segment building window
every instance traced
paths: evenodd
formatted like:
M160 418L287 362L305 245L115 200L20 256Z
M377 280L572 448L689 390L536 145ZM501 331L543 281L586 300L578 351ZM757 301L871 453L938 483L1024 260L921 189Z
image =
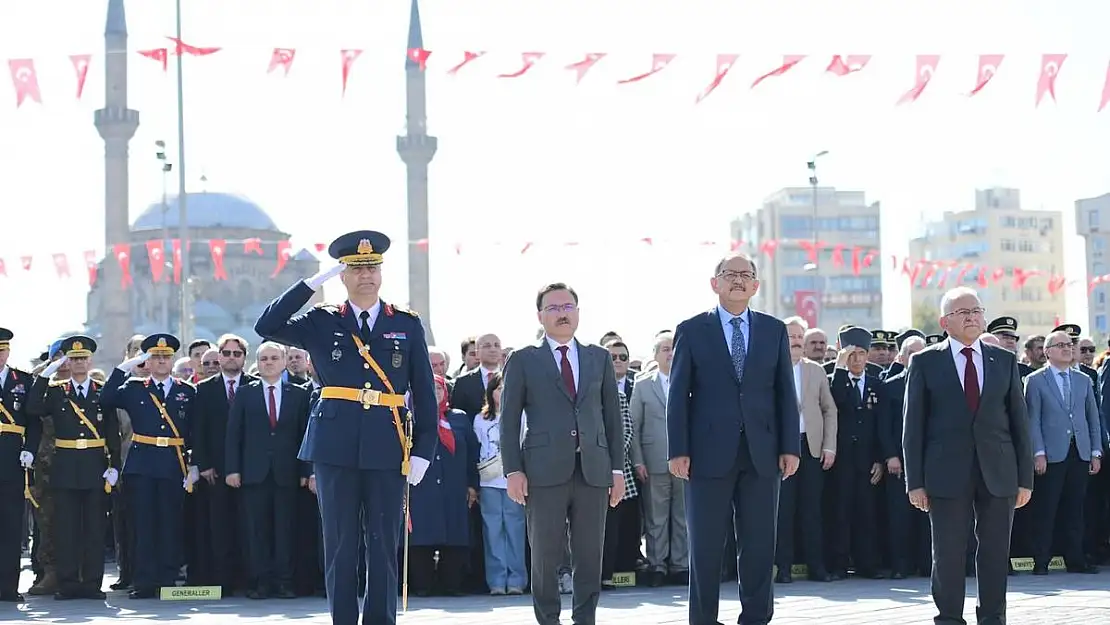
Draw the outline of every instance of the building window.
M1106 294L1104 290L1098 289L1095 294L1096 305L1101 308L1105 306L1106 302Z
M1099 333L1104 334L1107 332L1107 320L1105 314L1099 314L1095 316L1095 325Z
M1088 213L1088 227L1098 228L1100 221L1099 209L1091 209Z
M1001 251L1014 251L1015 247L1014 241L1011 239L1001 239L1000 243L1000 247Z
M1018 250L1021 252L1026 252L1030 253L1036 251L1033 241L1026 239L1022 239L1018 241Z
M1106 268L1104 263L1100 261L1097 261L1092 264L1092 272L1094 277L1105 275L1106 271Z
M792 294L796 291L816 291L816 282L813 276L808 275L804 276L786 276L782 278L782 286L784 293Z
M1097 236L1090 239L1092 247L1092 250L1095 255L1101 255L1104 253L1106 245L1106 241L1102 236Z

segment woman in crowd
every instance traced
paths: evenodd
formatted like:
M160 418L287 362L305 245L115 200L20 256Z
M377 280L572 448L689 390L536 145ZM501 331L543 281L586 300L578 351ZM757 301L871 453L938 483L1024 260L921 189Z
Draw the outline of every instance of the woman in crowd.
M501 444L500 433L502 374L498 371L490 376L485 391L485 401L482 410L474 419L473 428L479 445L480 509L483 521L486 580L492 595L521 595L528 584L528 573L525 562L526 527L524 507L509 499L507 493L507 481L503 473L500 455Z
M612 578L614 573L631 572L637 569L637 561L640 556L641 533L641 514L635 475L631 462L630 450L634 432L627 396L620 392L619 397L623 428L624 456L623 472L625 483L625 491L621 501L617 506L608 510L603 550L602 579L603 588L614 588Z

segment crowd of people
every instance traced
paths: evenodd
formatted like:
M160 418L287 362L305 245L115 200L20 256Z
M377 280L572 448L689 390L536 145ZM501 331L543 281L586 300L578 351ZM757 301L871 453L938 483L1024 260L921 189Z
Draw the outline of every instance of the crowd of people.
M636 359L618 332L605 333L597 348L575 341L578 295L566 285L551 285L538 295L539 344L513 351L491 332L463 340L455 366L448 350L409 343L418 336L390 327L415 320L411 313L387 304L359 309L354 301L321 310L354 328L358 352L343 348L341 331L323 337L324 351L291 325L259 326L266 341L256 347L234 334L182 346L173 335L136 336L118 348L122 363L108 375L89 366L98 344L90 337L70 336L53 343L29 372L6 362L15 333L0 328L0 601L23 601L18 584L20 546L29 543L35 580L26 593L59 599L103 599L105 544L112 546L120 577L111 587L140 600L178 583L221 586L225 597L240 592L253 599L377 592L407 567L408 591L418 595L533 595L539 623L558 615L557 594L576 594L575 611L590 610L590 558L571 555L598 552L601 589L613 589L630 571L639 585L691 585L692 559L717 562L715 582L746 576L733 531L695 533L686 523L706 514L708 490L688 479L713 463L697 458L698 428L715 428L695 418L699 382L688 377L702 357L756 386L762 380L744 361L771 339L748 332L755 319L708 312L708 324L680 327L661 331L653 337L651 358ZM902 431L915 374L909 363L926 348L950 343L948 335L842 326L834 337L794 316L780 321L790 362L777 364L793 381L789 400L798 410L797 464L782 464L773 544L774 583L935 575L928 503L907 495L910 466L903 444L921 433ZM1004 315L987 324L981 304L946 311L947 317L981 321L980 342L1008 350L1017 361L1035 474L1031 503L1015 513L1008 555L1032 560L1032 574L1048 575L1052 556L1062 555L1068 572L1094 574L1110 554L1110 480L1099 467L1110 442L1108 359L1075 324L1063 324L1047 335L1020 336L1017 319ZM385 407L382 461L405 478L388 487L408 491L397 518L403 538L367 546L365 524L373 523L364 504L351 518L328 508L324 494L343 487L342 476L323 473L321 455L348 449L355 468L368 455L365 442L328 437L328 399L348 400L352 410ZM598 404L599 423L569 422L567 439L546 427L537 391ZM405 398L391 405L357 380L334 387L337 366L367 371L386 365L383 383L410 365L419 369L388 395ZM756 280L754 263L742 258L743 268L717 267L722 290ZM421 440L405 409L435 413L435 438ZM363 264L342 249L333 254L358 275L379 276L380 256ZM968 514L966 575L975 575L976 531ZM699 347L697 332L724 333L725 352ZM335 272L296 285L289 293L306 298ZM324 574L336 562L359 573L349 584ZM750 415L736 423L736 437L753 437L761 427ZM675 383L693 407L677 415L671 396ZM609 387L585 398L585 375L597 376ZM716 601L692 596L692 608L716 613ZM366 562L396 558L392 577ZM433 383L435 405L420 399L424 381ZM753 445L750 470L758 472L764 461ZM580 498L576 491L604 490L604 499ZM579 529L601 523L597 535ZM389 246L374 239L378 255Z

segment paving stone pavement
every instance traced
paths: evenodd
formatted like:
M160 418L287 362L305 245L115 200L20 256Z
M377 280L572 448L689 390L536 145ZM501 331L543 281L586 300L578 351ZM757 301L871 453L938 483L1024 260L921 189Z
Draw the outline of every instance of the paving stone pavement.
M193 625L226 625L235 619L235 625L246 625L290 620L305 625L330 624L325 601L317 598L257 601L236 597L214 602L130 600L122 593L110 593L106 602L73 601L56 602L49 598L33 597L24 605L0 604L0 623L48 622L99 625L110 623L144 624L186 623ZM827 584L800 582L776 588L775 625L858 625L884 623L903 625L931 623L933 613L927 579L898 580L852 580ZM1083 625L1110 622L1110 572L1096 575L1057 573L1044 577L1011 576L1008 611L1009 625ZM449 619L452 625L526 625L534 622L529 597L472 597L411 599L408 614L399 617L400 625L441 623ZM598 614L598 624L674 625L686 623L686 590L667 586L659 589L635 588L604 592ZM721 623L734 623L740 610L735 583L722 584ZM974 623L974 579L968 582L967 622ZM569 623L569 597L564 597L564 623ZM30 573L24 572L21 588L30 586ZM109 576L104 587L116 580Z

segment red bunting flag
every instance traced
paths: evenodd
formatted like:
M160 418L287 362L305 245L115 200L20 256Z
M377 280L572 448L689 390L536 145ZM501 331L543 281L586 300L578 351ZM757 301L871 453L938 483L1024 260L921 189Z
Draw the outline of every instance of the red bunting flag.
M1110 66L1108 66L1104 83L1100 104L1098 111L1101 112L1110 102Z
M1050 278L1048 285L1048 292L1053 296L1057 295L1066 285L1066 278L1062 276L1054 276Z
M818 292L809 290L811 291L794 291L795 314L805 319L810 328L815 328L818 326L819 308L819 303Z
M222 47L199 47L188 44L175 37L166 37L175 44L175 53L179 56L185 55L196 56L207 56L220 51Z
M168 48L158 48L156 49L142 50L138 51L140 55L160 63L164 72L168 71Z
M63 253L55 253L52 258L56 273L59 278L69 278L71 275L67 255Z
M118 263L121 270L121 287L126 288L133 283L130 268L130 259L131 253L129 244L115 244L113 247L113 253Z
M958 273L955 279L956 285L959 286L963 284L966 278L967 273L975 266L971 264L965 264Z
M181 284L182 268L182 255L180 239L172 239L173 270L174 284Z
M606 56L606 53L587 53L584 59L566 66L565 70L571 70L576 72L576 85L580 83L591 68Z
M700 103L715 91L727 75L739 57L739 54L718 54L716 61L716 73L712 82L696 98L695 103Z
M342 95L345 96L349 78L352 68L355 62L361 55L364 50L358 49L346 49L341 51L341 68L342 90Z
M515 72L498 75L499 78L517 78L522 76L528 72L538 62L545 56L545 52L526 52L522 54L522 67Z
M783 62L780 66L773 70L756 78L750 87L753 88L768 78L773 77L782 76L799 63L806 58L807 55L785 55Z
M817 263L820 250L824 247L824 243L820 241L800 240L799 243L802 248L806 250L809 263Z
M1037 85L1035 103L1038 107L1046 93L1055 103L1055 82L1062 66L1068 55L1066 54L1043 54L1041 64L1041 70Z
M31 270L33 261L33 256L29 255L21 256L21 265L23 270L28 272Z
M70 59L74 69L76 77L76 97L79 101L82 96L87 77L89 66L91 62L91 55L87 54L80 54L78 55L70 55Z
M327 245L324 243L315 243L314 248L317 253L321 253L325 251L327 249Z
M677 54L663 53L654 53L652 57L651 69L644 73L625 79L619 80L617 84L627 84L641 81L649 77L658 73L664 69L676 58Z
M845 246L842 244L838 244L834 246L831 255L832 263L834 267L839 268L843 267L845 263L843 254ZM858 249L858 247L854 249Z
M279 68L283 68L283 76L288 76L295 57L296 49L278 48L274 48L271 55L271 59L266 73L271 73Z
M520 251L520 254L523 255L533 246L532 242L526 242Z
M20 107L27 98L39 104L42 104L41 94L33 59L10 59L8 63L16 97L16 107Z
M407 50L407 58L416 63L420 71L426 71L426 64L432 52L422 48L411 48Z
M4 277L8 277L7 271L6 269L6 265L2 258L1 260L0 258L0 276Z
M1012 285L1014 289L1019 289L1023 287L1029 278L1034 277L1043 273L1037 270L1026 271L1021 268L1015 267L1013 270L1013 281Z
M147 240L146 247L153 281L157 283L162 281L166 263L164 245L164 241L160 239L156 240Z
M835 54L826 69L826 72L831 73L837 76L844 76L858 72L864 69L871 59L871 55L849 55L843 56Z
M447 75L456 75L462 68L486 54L486 51L464 51L464 57L462 61L447 71Z
M226 251L226 240L222 239L209 239L210 254L213 262L215 280L227 280L228 278L224 263Z
M1003 54L984 54L979 56L976 85L969 94L969 97L977 94L991 81L996 74L1004 58Z
M769 258L772 257L777 249L778 244L778 240L770 240L762 243L759 248L760 252L766 254Z
M280 274L287 264L291 257L291 243L287 240L277 242L277 264L271 277L275 277Z
M84 252L84 258L85 264L88 274L88 278L89 286L91 287L95 285L97 276L97 270L96 253L92 250L88 250Z
M250 254L265 255L261 246L261 238L249 238L244 241L244 254Z
M861 256L863 251L860 246L854 246L852 250L852 271L855 276L861 275L863 259Z
M934 75L940 59L940 55L918 55L916 58L916 65L915 82L914 86L905 93L897 102L898 105L916 101L928 85Z

